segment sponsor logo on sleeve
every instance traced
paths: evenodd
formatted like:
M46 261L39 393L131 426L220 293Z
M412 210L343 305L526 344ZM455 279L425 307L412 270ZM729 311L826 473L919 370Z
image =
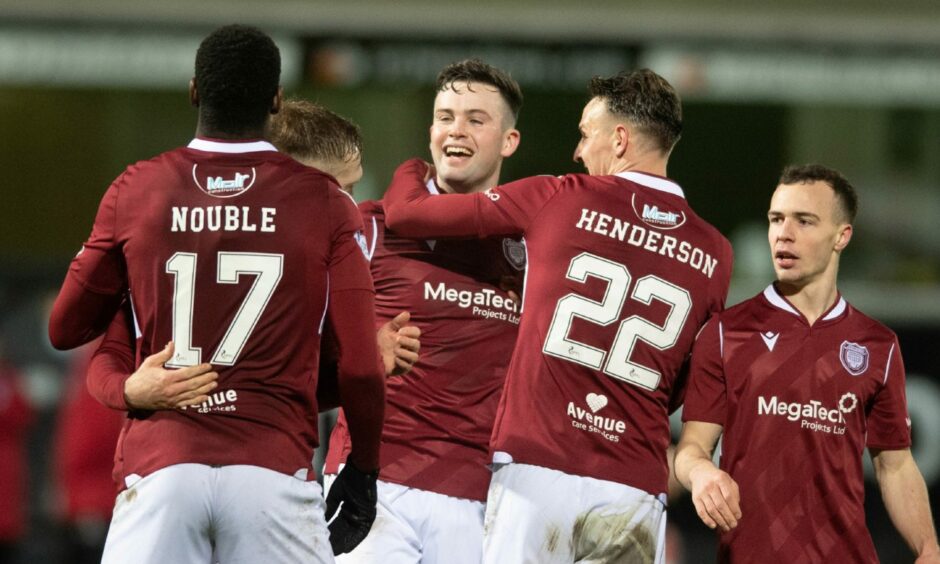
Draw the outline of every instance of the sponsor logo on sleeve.
M576 404L572 401L568 403L567 413L571 421L571 426L582 431L601 435L605 439L612 442L620 442L622 434L626 431L626 423L619 419L597 414L608 405L608 398L604 395L591 392L585 398L586 409Z
M759 416L780 416L791 422L800 422L800 427L810 431L838 435L845 435L846 423L844 415L854 412L858 406L858 397L852 392L847 392L840 397L836 407L825 407L821 401L813 400L806 402L789 402L781 401L776 395L768 398L759 395L757 410Z
M371 258L366 238L362 232L363 231L356 231L353 236L355 240L367 261L371 260Z
M859 376L867 370L869 363L869 351L865 346L843 340L840 349L840 360L844 368L853 376Z

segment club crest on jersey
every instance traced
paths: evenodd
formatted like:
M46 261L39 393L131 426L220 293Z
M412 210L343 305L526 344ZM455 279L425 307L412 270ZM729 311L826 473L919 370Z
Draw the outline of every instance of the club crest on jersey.
M221 198L229 198L237 196L245 192L252 187L256 179L256 173L255 168L251 168L250 174L238 171L231 177L221 175L217 176L210 174L205 176L205 183L200 182L200 177L197 173L198 164L194 164L192 171L193 180L199 189L211 196Z
M867 370L869 362L869 351L865 346L843 340L840 350L840 360L843 366L851 375L856 376L860 375Z
M517 270L524 270L526 266L526 249L524 241L517 241L511 238L504 238L502 241L502 246L506 260Z
M683 211L676 212L663 209L660 209L658 205L645 203L639 206L637 200L637 194L633 194L632 199L632 204L635 214L646 224L659 229L674 229L679 227L685 223L686 217Z

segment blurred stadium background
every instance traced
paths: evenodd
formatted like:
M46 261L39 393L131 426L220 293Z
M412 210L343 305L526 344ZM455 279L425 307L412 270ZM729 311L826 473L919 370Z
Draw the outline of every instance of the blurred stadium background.
M503 179L581 171L571 159L588 78L640 66L652 67L678 87L685 107L685 133L671 159L670 176L683 185L694 208L732 238L737 256L730 304L759 292L772 277L765 234L765 211L780 168L787 163L820 162L842 170L860 191L861 207L855 237L842 262L841 291L855 306L887 323L899 334L908 370L908 393L915 434L915 455L927 480L936 521L940 509L940 365L933 353L940 336L940 7L934 0L748 0L662 0L658 2L491 0L463 3L422 0L333 2L289 0L162 0L0 0L0 274L0 357L19 374L33 418L4 416L12 402L9 385L0 386L0 465L0 473L12 466L20 436L28 447L28 526L17 562L78 562L68 539L83 527L65 528L63 483L56 476L62 460L53 446L65 429L92 422L65 417L69 367L77 358L51 350L45 335L45 312L71 257L88 234L101 193L128 164L190 141L197 114L187 103L186 90L198 41L216 25L234 22L254 24L273 34L283 53L283 83L289 95L313 99L359 123L365 136L364 180L357 188L357 200L379 197L397 163L411 156L428 157L427 137L435 74L446 63L474 55L513 72L526 97L519 125L522 147L504 166ZM713 562L714 538L698 521L687 498L674 503L675 562ZM889 523L873 481L868 483L869 522L883 562L911 562L908 550ZM16 502L14 494L0 491L0 509Z

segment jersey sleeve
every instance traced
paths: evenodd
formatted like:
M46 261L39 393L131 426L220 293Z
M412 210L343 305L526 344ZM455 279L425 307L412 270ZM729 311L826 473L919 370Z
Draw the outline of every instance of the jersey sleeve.
M871 408L867 416L867 447L876 449L891 450L909 448L911 444L911 431L905 391L905 371L899 345L896 337L890 349L884 384L875 397Z
M331 321L327 318L321 338L316 396L318 409L320 413L339 407L338 372L338 365L339 351Z
M338 393L340 405L345 412L352 443L353 452L350 456L360 469L368 471L378 467L380 442L384 417L385 395L385 379L377 348L374 327L374 293L364 290L346 290L330 292L329 321L335 333L338 358Z
M386 226L401 236L414 238L511 236L523 234L547 202L557 193L564 180L549 176L532 177L493 188L484 193L431 195L426 189L424 178L429 166L420 159L405 161L397 170L384 199Z
M70 349L89 342L103 332L117 311L128 283L123 257L116 241L116 219L119 188L123 175L107 191L100 204L91 235L80 251L73 259L50 315L49 328L49 339L55 347L61 349Z
M694 343L689 370L688 383L685 393L682 421L698 421L724 425L727 411L727 391L722 358L721 341L721 325L720 320L717 316L710 319L704 326Z
M124 394L124 383L135 370L135 342L129 305L126 301L125 306L115 315L106 332L103 340L91 358L86 377L86 385L91 396L104 405L112 409L121 410L128 410Z
M336 341L330 345L337 358L337 387L339 404L346 414L353 450L351 457L355 459L360 469L368 471L377 468L385 401L385 380L376 344L374 324L375 314L374 293L361 217L353 199L342 191L330 189L331 218L333 222L329 271L329 292L328 321ZM319 394L327 395L328 389L324 388Z
M368 243L363 232L363 224L359 210L350 196L340 190L331 188L329 195L330 216L333 220L331 238L330 262L328 266L330 281L330 292L349 290L364 290L372 292L374 288L368 263Z

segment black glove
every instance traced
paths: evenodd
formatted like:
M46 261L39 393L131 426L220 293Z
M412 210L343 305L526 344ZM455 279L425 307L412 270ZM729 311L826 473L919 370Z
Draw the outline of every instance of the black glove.
M348 461L338 475L331 487L326 500L326 519L329 524L330 540L334 556L351 551L363 541L369 532L376 516L377 484L378 471L364 473Z

